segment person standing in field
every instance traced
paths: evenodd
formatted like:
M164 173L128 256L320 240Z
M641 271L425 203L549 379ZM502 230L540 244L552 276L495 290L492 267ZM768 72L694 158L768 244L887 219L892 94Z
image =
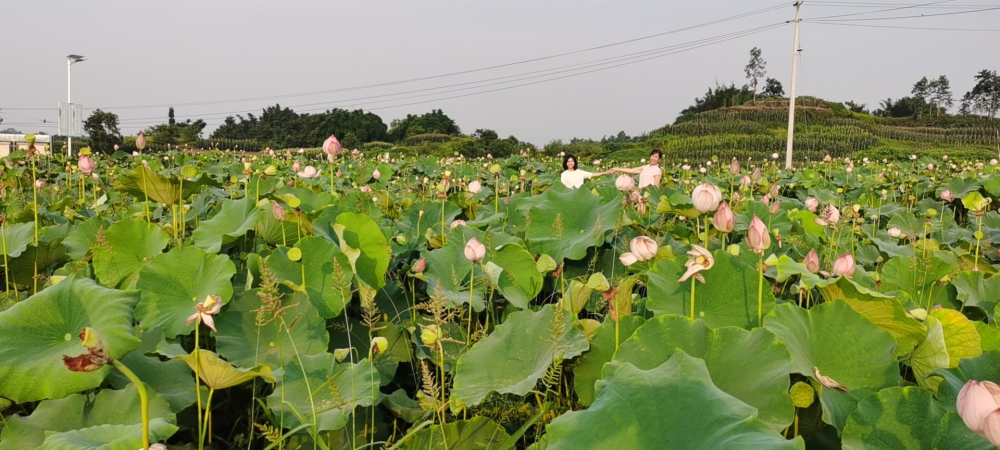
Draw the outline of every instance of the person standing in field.
M658 166L662 156L661 150L654 150L650 153L649 164L634 168L613 168L609 172L616 173L639 174L639 179L638 188L641 189L648 186L659 186L662 178L662 169Z
M567 187L573 189L581 187L586 179L607 175L610 171L594 173L579 169L578 159L573 154L566 154L564 157L563 166L564 170L561 175L561 182Z

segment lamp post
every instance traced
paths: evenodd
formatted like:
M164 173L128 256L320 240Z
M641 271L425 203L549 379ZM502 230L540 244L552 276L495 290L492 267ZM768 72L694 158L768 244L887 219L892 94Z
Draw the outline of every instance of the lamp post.
M71 68L72 64L84 61L85 57L78 55L72 54L67 56L67 102L70 106L70 110L72 110L71 91ZM72 158L72 135L67 135L68 141L67 158ZM72 121L66 121L70 124L68 128L67 132L71 134L72 127Z

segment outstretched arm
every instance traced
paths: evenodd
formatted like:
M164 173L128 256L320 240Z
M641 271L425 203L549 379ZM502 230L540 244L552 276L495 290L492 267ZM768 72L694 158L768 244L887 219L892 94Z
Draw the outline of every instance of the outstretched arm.
M641 173L642 172L642 168L640 167L638 168L615 168L611 169L610 173L626 173L636 175Z
M598 177L606 175L614 172L613 168L612 170L601 172L592 173L591 177Z

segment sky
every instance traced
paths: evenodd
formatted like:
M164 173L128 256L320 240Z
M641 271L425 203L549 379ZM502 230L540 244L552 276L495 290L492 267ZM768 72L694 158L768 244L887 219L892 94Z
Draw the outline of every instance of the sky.
M72 98L89 112L94 107L118 114L125 135L166 121L168 106L174 105L178 120L203 118L209 124L205 137L229 114L256 112L276 103L300 112L320 112L333 107L372 110L388 124L394 119L442 108L467 134L485 127L541 146L555 139L599 138L623 131L632 136L672 123L679 112L717 83L746 83L743 71L753 46L762 49L768 75L790 88L794 9L792 3L760 0L676 1L652 0L471 0L265 1L4 0L0 12L4 18L0 91L0 129L54 133L58 104L67 98L66 54L82 54L87 60L72 66ZM973 75L983 69L1000 70L1000 33L898 28L1000 29L1000 8L995 1L850 0L805 2L802 13L798 94L877 107L880 100L908 95L913 84L923 76L948 75L957 99L973 86ZM697 26L753 12L758 13L713 24ZM821 17L840 22L810 22Z

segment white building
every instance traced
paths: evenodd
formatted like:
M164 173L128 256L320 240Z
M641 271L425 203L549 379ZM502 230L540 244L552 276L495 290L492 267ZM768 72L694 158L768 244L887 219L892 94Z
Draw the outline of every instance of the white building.
M0 157L7 157L12 151L21 150L27 150L29 146L25 134L0 134ZM49 154L49 149L52 144L52 136L46 135L36 135L35 145L36 151L40 154Z

